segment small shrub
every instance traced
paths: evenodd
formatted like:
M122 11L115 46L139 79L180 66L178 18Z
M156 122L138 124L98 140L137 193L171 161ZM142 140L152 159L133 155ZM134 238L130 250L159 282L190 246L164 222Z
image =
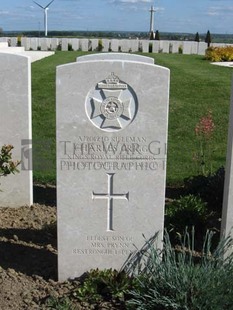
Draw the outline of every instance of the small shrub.
M183 48L181 44L178 49L178 53L181 54L183 54Z
M62 49L62 42L60 41L57 46L56 50L59 51L63 50Z
M184 189L187 194L199 195L207 204L207 208L209 212L213 212L217 213L217 216L221 216L223 196L224 187L225 171L224 167L221 167L214 173L206 176L202 175L193 176L184 180Z
M233 47L231 46L226 46L224 47L209 47L206 51L206 53L205 58L213 62L220 62L229 61L233 61Z
M21 163L18 161L13 161L12 158L12 152L11 152L14 147L11 145L4 145L1 150L0 155L0 177L2 176L6 176L10 174L15 174L15 172L19 172L17 168L17 166Z
M41 46L37 46L37 50L40 51L41 51Z
M151 43L149 43L149 53L152 53L153 49L153 44Z
M57 298L51 297L47 299L45 303L45 308L43 309L64 310L73 310L75 309L72 305L69 299L64 297L56 299Z
M18 36L17 39L17 46L20 47L21 47L21 36Z
M201 254L194 251L195 237L193 232L191 235L186 232L183 238L179 249L172 248L168 234L165 234L163 251L158 249L151 243L147 250L139 251L132 259L137 262L139 273L135 275L135 271L129 270L129 274L137 277L138 285L130 291L133 297L127 302L132 309L147 310L209 310L232 309L233 303L233 284L232 280L233 264L233 258L232 254L224 259L224 254L232 245L232 239L228 238L220 242L216 249L212 252L211 243L213 233L207 232L203 245Z
M72 44L70 43L68 43L68 51L73 51Z
M98 43L97 51L102 51L104 47L102 41L102 39L100 39L99 38Z
M177 239L177 235L183 234L187 228L190 232L193 226L197 227L198 234L201 238L206 230L207 209L206 204L199 196L190 195L186 195L188 196L184 196L177 200L174 200L173 202L166 206L165 227L169 231L171 239L174 243Z
M95 269L97 270L92 270L86 274L86 276L81 286L76 289L72 292L72 296L76 298L80 301L92 303L98 303L102 301L115 301L119 303L123 303L127 297L128 290L131 289L135 281L130 277L123 271L119 272L111 269L101 270Z

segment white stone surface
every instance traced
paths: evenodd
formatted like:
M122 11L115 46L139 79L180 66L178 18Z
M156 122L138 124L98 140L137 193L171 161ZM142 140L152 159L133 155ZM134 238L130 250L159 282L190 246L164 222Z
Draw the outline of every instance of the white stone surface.
M199 42L198 45L198 55L205 55L206 50L208 46L207 47L207 43L203 42Z
M160 48L160 42L157 40L153 41L151 41L152 43L152 52L154 53L158 53Z
M109 47L110 41L109 39L102 39L103 48L102 51L104 52L108 52L109 51Z
M80 43L81 51L88 51L88 39L80 39Z
M25 48L26 51L27 49L27 52L30 48L30 42L29 38L25 37L22 37L21 40L21 46Z
M143 62L147 63L154 64L154 59L150 57L143 56L135 54L123 53L97 53L95 54L91 54L78 57L77 57L76 61L79 62L89 61L104 60L109 60L116 61L114 60L128 61L132 61Z
M183 54L189 54L190 55L191 54L192 46L192 42L186 41L184 42L183 43Z
M224 191L223 206L222 215L221 232L222 236L227 236L230 234L233 239L233 230L232 232L233 226L233 81L232 83L231 98L230 115L229 120L228 141L227 152L226 163L225 176Z
M0 42L0 49L3 48L8 48L8 42Z
M149 42L151 41L147 40L143 40L141 41L142 47L142 52L144 53L148 53L149 51Z
M111 51L114 52L118 52L119 50L119 40L117 39L112 39L111 42Z
M59 44L59 39L57 38L51 38L51 47L53 51L54 49L54 52L57 48Z
M40 38L40 43L41 51L48 51L51 47L51 39L49 38Z
M72 47L74 51L78 51L80 47L79 44L79 39L71 39L71 41Z
M165 53L169 53L170 42L172 41L161 40L163 41L158 41L160 42L160 46L159 48L160 52Z
M68 39L67 38L63 38L61 42L62 44L61 50L64 51L68 51Z
M11 43L11 45L12 47L16 47L17 45L17 38L16 37L12 37L11 39L10 37Z
M20 172L14 175L10 175L5 178L1 178L0 186L1 192L0 206L5 207L17 207L25 205L31 205L33 201L32 192L32 166L27 163L31 161L31 122L31 71L29 58L10 54L0 53L0 75L1 79L0 98L0 104L2 113L0 113L0 147L6 144L10 144L14 146L13 152L13 160L21 160L21 163L19 167ZM31 170L24 170L29 168Z
M130 40L130 46L131 52L138 52L139 50L139 40L137 39L134 39Z
M38 46L39 46L38 42L38 38L31 38L30 41L30 48L35 51L37 51Z
M131 41L127 39L123 39L119 41L119 44L121 48L121 51L124 52L128 53L129 52L131 47L130 42Z
M144 235L147 240L159 231L160 235L158 246L162 246L160 241L162 237L164 217L166 153L168 113L169 79L169 69L141 62L125 61L98 61L79 62L57 67L57 171L58 249L59 279L61 281L79 276L92 268L107 268L120 269L130 253L135 250L134 244L139 248L145 243Z
M182 42L180 41L171 41L172 47L172 53L179 53L179 47L182 47Z
M91 39L91 50L93 51L97 51L98 45L98 39Z

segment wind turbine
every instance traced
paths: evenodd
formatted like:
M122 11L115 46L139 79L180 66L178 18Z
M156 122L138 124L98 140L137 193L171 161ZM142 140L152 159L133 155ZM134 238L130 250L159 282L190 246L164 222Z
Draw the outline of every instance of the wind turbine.
M52 3L53 2L55 1L53 0L50 2L44 7L38 3L34 1L33 2L38 5L38 6L44 10L44 22L45 36L47 36L47 32L48 28L47 23L47 12L49 8L49 7Z

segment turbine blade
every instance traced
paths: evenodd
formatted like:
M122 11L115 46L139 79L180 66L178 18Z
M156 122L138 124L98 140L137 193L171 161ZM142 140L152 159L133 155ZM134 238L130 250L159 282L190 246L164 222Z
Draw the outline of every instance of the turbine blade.
M43 9L45 8L38 3L34 1L33 2Z
M53 2L55 1L53 0L45 7L45 9L49 7L52 3Z

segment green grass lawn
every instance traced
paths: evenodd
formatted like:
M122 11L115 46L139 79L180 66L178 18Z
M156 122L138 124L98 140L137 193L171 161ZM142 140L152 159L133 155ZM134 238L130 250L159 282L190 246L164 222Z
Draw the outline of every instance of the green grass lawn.
M230 98L230 93L232 72L231 68L215 66L204 60L203 56L172 54L143 54L147 56L154 57L156 64L167 67L171 70L170 100L169 125L168 152L167 183L173 185L182 184L183 178L198 174L198 169L197 164L193 159L195 153L199 151L199 145L194 130L196 125L200 118L211 110L215 126L214 135L210 142L211 162L213 167L213 171L225 164ZM32 82L33 138L35 142L33 159L34 165L34 180L41 182L55 182L56 172L55 113L55 80L56 66L75 61L76 57L85 54L80 52L58 52L53 56L39 61L32 64Z

